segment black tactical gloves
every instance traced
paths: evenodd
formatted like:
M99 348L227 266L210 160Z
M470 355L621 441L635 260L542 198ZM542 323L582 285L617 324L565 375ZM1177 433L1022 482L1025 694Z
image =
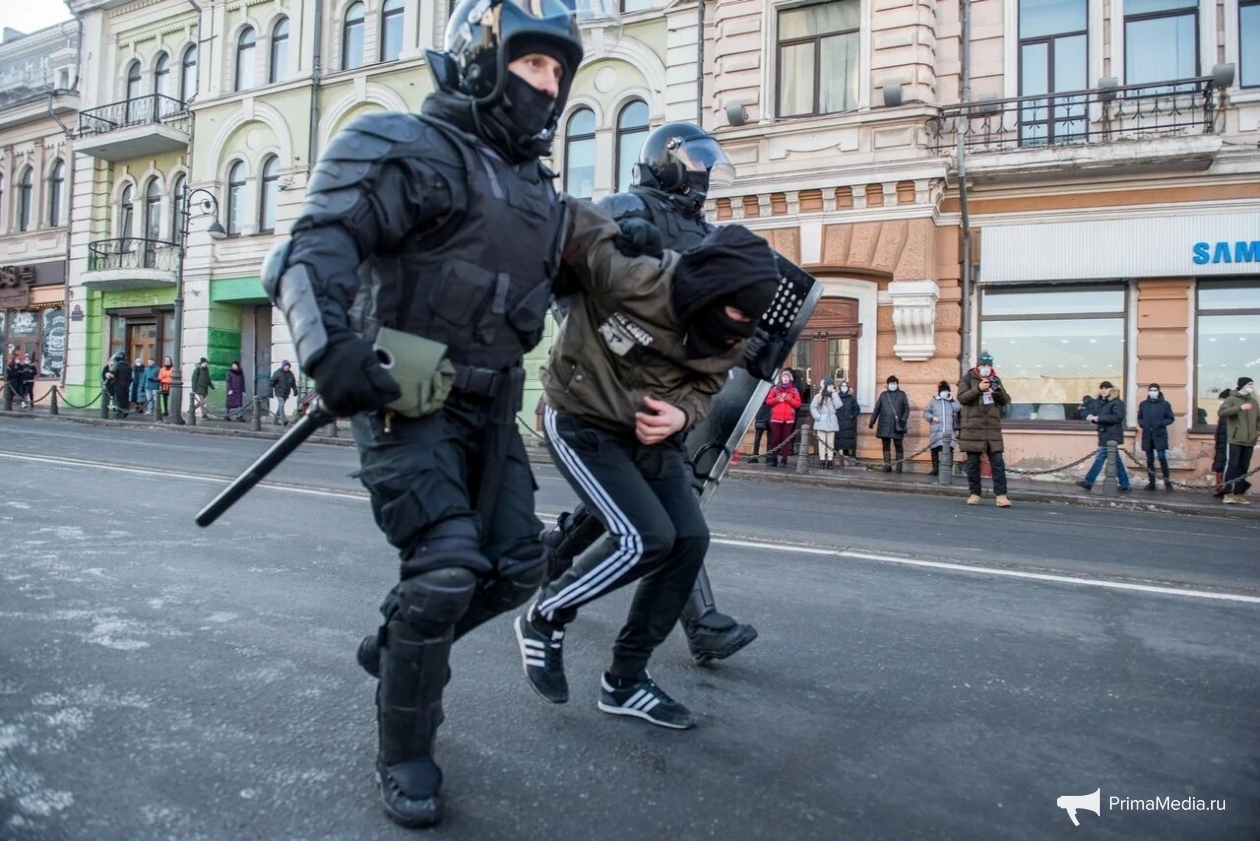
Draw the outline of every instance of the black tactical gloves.
M634 217L625 217L618 222L621 231L614 239L614 245L623 254L629 257L647 256L656 257L662 256L664 248L662 235L656 227L645 220Z
M779 361L784 355L784 340L772 338L764 329L757 328L747 344L744 357L746 370L757 379L774 382L779 365Z
M320 401L337 417L348 417L359 412L379 410L400 397L400 387L381 366L371 346L348 331L329 335L329 344L311 368L311 372L316 381Z

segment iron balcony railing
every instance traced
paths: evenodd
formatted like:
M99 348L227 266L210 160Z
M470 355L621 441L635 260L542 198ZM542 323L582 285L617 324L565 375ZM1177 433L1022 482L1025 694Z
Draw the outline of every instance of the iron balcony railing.
M157 240L134 238L120 238L91 242L88 247L88 271L128 269L154 269L168 271L177 270L179 248L176 243Z
M956 147L960 132L967 151L988 152L1133 141L1216 134L1223 129L1222 91L1209 76L1161 83L1104 87L1088 90L1023 96L999 100L978 101L942 108L939 116L930 121L928 129L937 151L945 153Z
M180 123L187 119L187 106L183 101L161 94L152 94L85 110L80 113L78 132L80 136L106 133L121 129L150 124Z

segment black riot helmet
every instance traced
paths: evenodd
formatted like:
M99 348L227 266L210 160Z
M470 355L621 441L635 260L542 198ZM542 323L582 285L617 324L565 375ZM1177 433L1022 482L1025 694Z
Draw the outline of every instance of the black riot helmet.
M444 53L428 51L429 65L437 85L443 92L470 99L479 112L508 132L514 145L540 156L549 151L557 120L565 105L572 81L584 54L578 20L618 19L610 0L462 0L453 11L447 27ZM556 59L565 68L555 100L507 70L509 63L529 53L543 53Z
M697 210L702 207L711 186L728 186L734 182L734 167L715 139L702 129L691 123L676 122L665 124L651 133L644 142L635 171L634 185L650 187L667 192L691 197Z

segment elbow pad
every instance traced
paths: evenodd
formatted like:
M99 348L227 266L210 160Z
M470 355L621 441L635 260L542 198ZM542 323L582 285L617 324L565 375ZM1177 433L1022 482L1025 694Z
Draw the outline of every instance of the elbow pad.
M285 238L275 244L264 263L262 278L263 286L272 302L282 313L290 330L302 368L309 368L328 346L328 334L321 315L321 308L314 289L315 280L305 264L288 265L292 240Z

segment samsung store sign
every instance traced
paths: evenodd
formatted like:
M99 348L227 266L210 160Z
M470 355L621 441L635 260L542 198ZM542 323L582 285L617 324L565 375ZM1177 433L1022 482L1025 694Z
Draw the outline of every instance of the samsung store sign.
M989 225L982 228L980 280L984 282L1024 282L1115 278L1205 276L1260 273L1260 210L1244 212L1011 225Z

